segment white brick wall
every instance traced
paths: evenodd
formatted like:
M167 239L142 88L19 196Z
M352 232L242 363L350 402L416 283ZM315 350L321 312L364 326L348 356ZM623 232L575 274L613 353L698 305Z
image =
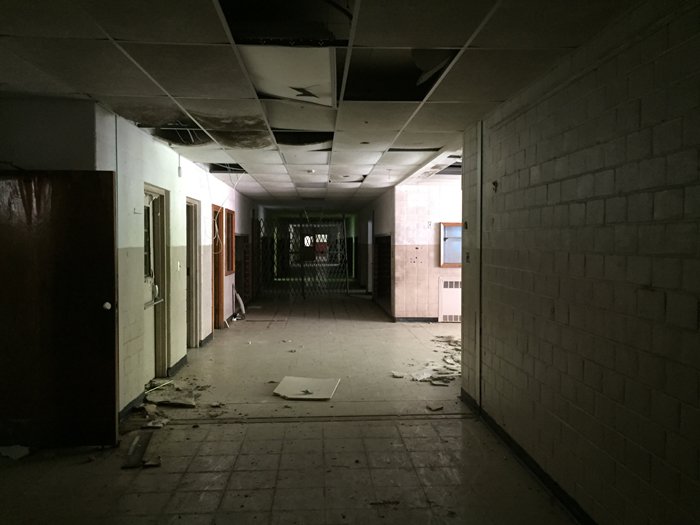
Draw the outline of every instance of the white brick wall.
M700 341L698 303L700 298L700 176L698 170L700 134L700 1L645 1L569 57L545 77L495 110L484 122L482 356L483 406L598 523L675 524L700 523ZM477 342L470 318L478 313L475 298L464 291L465 390L476 398ZM476 170L464 169L464 220L475 221ZM477 155L472 129L465 138L465 159ZM467 263L464 269L465 291L480 277ZM465 232L465 249L473 248L477 233L473 228Z

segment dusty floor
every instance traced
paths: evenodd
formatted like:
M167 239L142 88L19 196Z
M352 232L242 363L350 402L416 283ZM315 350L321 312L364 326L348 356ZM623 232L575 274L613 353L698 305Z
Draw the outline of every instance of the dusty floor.
M439 336L459 336L459 326L442 324L394 324L364 298L330 300L250 309L249 321L234 323L229 330L217 332L213 343L190 353L189 365L176 377L181 385L199 385L196 409L163 409L171 421L161 430L136 430L124 434L119 449L83 449L37 452L16 462L0 457L0 523L75 524L329 524L567 524L573 521L499 440L458 401L458 380L446 388L391 377L391 370L409 373L445 356L446 346L434 340ZM283 375L340 376L341 383L331 402L287 401L270 394ZM160 460L158 468L121 469L135 435L153 435L145 457ZM425 408L428 403L444 407L435 413Z

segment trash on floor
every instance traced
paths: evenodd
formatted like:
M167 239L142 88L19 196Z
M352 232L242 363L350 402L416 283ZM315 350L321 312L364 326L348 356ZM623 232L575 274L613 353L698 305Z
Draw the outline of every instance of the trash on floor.
M187 388L180 386L173 386L174 382L164 387L146 394L146 401L158 405L182 408L192 408L196 407L194 389ZM197 390L201 390L205 388L197 388Z
M405 373L401 372L393 371L391 373L393 378L403 378L405 377Z
M145 394L147 394L151 392L164 387L173 383L174 383L174 380L153 379L146 385L146 389Z
M224 406L224 404L220 402L211 402L209 406L213 408L220 408Z
M4 456L13 460L18 460L28 455L30 451L28 447L19 445L13 445L11 446L6 446L0 447L0 456Z
M445 405L433 403L430 403L426 405L426 408L430 411L434 412L443 410Z
M136 432L131 442L125 459L121 469L127 469L140 468L144 466L144 457L153 434L152 432Z
M140 428L147 429L160 429L164 427L169 422L169 418L158 418L147 422Z
M289 376L285 376L272 393L285 399L300 400L327 400L332 398L340 382L340 378L313 378Z

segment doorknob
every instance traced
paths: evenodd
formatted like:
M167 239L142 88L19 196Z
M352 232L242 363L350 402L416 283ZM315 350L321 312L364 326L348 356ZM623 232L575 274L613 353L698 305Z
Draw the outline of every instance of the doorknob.
M153 287L153 300L155 300L159 299L159 288L157 284L154 284Z
M111 310L112 306L110 302L104 302L102 306L104 310Z

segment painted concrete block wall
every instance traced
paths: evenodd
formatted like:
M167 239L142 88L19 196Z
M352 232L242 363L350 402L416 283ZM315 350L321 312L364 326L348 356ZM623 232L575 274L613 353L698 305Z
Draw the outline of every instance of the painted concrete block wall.
M428 183L399 185L395 189L394 282L394 317L399 318L438 318L439 278L461 280L461 268L440 268L440 222L461 222L461 204L460 179L456 177L454 184L432 184Z
M168 241L170 261L169 274L170 300L169 309L170 367L186 356L186 203L188 198L198 201L200 210L201 326L201 340L212 332L211 302L212 236L212 204L236 210L236 192L229 186L210 175L195 164L182 158L175 152L129 122L97 106L95 118L96 141L94 146L97 169L117 171L118 226L117 245L119 275L120 397L120 409L142 393L144 384L154 376L154 355L144 350L143 293L143 203L144 184L167 191L169 228ZM232 312L231 298L225 295L227 316ZM225 285L232 286L234 274L226 277ZM245 199L238 198L238 203L248 205Z
M94 102L82 100L41 98L0 98L0 120L3 124L0 134L0 167L7 169L11 165L26 170L95 170L94 131Z
M700 7L699 1L645 1L561 63L554 71L496 110L484 122L483 255L483 408L600 524L687 524L700 522L700 334L698 330L698 302L700 298L700 182L698 167L700 136ZM471 219L472 192L468 192L465 219ZM474 172L468 171L465 187L473 187ZM475 388L470 378L465 387Z

